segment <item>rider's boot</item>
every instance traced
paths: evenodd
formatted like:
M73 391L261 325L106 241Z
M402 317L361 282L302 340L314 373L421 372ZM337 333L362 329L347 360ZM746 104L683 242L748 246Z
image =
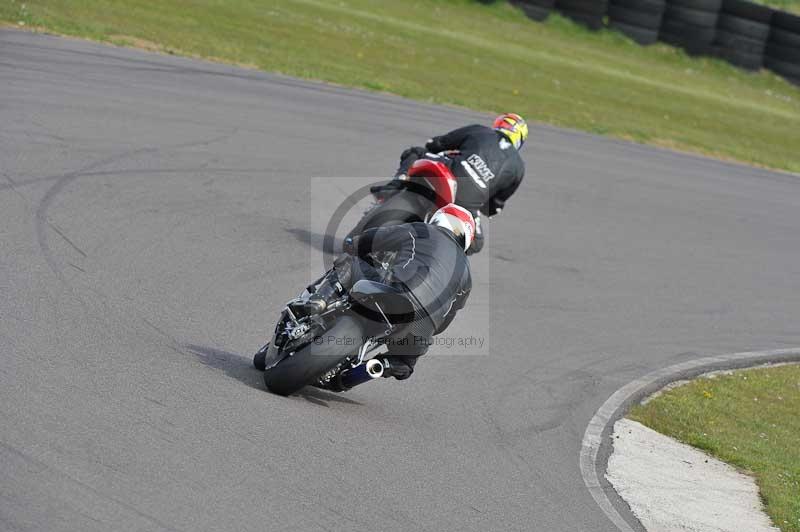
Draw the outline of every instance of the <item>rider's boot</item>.
M386 377L394 377L399 380L407 379L413 372L413 365L408 364L405 357L393 356L386 356L379 358L373 359L366 363L358 366L355 368L343 371L330 380L326 387L327 390L338 392L348 391L354 387L375 379L381 376Z
M396 192L404 187L403 186L402 182L409 180L407 174L400 174L395 176L392 180L383 185L372 186L370 190L374 198L377 203L382 203Z
M413 364L409 364L408 358L401 356L387 356L381 359L384 368L383 377L394 377L398 380L404 380L410 377L414 370L413 368Z
M300 299L290 302L289 307L297 318L321 314L327 309L328 301L334 297L339 295L344 291L340 281L336 280L332 282L325 282L319 287L317 291L304 300Z
M327 306L327 302L318 294L313 294L305 300L296 300L289 303L289 307L296 318L298 318L320 314L326 310Z

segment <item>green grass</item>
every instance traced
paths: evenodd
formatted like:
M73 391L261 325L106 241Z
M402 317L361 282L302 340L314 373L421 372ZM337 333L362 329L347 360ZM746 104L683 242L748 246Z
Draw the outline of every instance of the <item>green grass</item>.
M407 97L494 112L511 110L537 121L777 168L800 173L800 91L771 73L748 74L714 59L692 59L666 44L643 48L612 31L590 32L556 15L543 24L533 22L503 0L487 5L468 0L411 0L399 2L376 0L29 0L23 9L19 0L0 1L0 20L113 43L144 46L171 52L213 58L291 75L395 93Z
M782 10L794 13L800 13L800 0L753 0L757 3L769 6L779 10Z
M800 365L786 365L769 368L741 371L713 378L701 378L662 394L646 404L637 406L630 412L629 417L657 431L704 450L724 461L753 474L760 488L767 510L775 525L785 532L800 532Z

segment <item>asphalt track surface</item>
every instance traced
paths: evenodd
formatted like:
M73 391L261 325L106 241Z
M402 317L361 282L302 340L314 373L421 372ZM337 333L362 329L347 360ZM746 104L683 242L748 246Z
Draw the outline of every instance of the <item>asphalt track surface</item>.
M460 335L490 329L488 353L461 355L433 349L410 382L373 382L342 396L314 390L286 399L265 393L260 373L251 368L251 356L272 329L278 308L322 270L308 261L319 240L308 215L313 176L354 176L366 183L393 170L399 149L466 122L487 121L484 115L196 61L2 29L0 49L0 530L249 530L616 531L584 487L577 460L585 427L599 406L620 386L658 368L718 353L800 346L800 178L693 157L549 127L537 127L524 153L530 174L506 211L488 226L488 248L475 259L477 294L455 325Z

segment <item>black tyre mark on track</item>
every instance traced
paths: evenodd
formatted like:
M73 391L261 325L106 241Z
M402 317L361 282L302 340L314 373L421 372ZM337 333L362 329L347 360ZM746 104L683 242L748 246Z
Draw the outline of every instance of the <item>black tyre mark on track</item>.
M232 132L204 140L188 142L169 146L151 147L146 147L128 151L96 161L78 170L57 176L55 183L49 188L40 202L35 213L35 226L38 245L48 266L63 284L68 284L61 268L49 244L46 229L48 226L77 250L86 258L86 254L59 230L54 225L49 219L47 213L54 201L62 191L74 181L101 167L126 159L149 153L157 153L165 149L181 149L200 146L206 146L230 138L238 132L235 128Z

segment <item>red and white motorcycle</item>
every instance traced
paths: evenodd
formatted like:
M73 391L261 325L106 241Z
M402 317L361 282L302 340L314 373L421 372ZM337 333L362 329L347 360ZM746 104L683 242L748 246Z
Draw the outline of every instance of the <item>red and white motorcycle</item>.
M457 177L450 171L448 153L428 154L411 165L406 176L391 181L385 185L373 187L371 191L376 196L376 203L365 214L348 236L358 234L368 229L385 226L423 221L436 210L455 201L457 190Z

